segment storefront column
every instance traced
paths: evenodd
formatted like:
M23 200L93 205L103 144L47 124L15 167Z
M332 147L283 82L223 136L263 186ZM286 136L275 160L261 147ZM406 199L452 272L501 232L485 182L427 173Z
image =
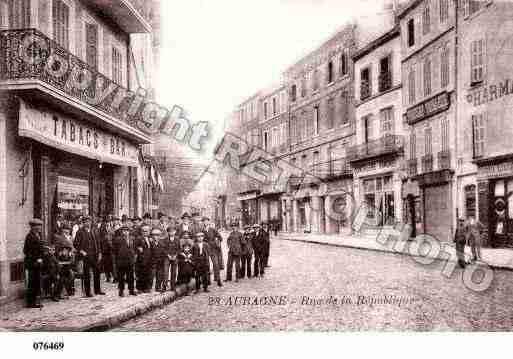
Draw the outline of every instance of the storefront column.
M4 111L3 113L0 108L0 297L6 294L9 277L9 274L7 260L7 213L7 165L6 122L6 117Z
M321 231L321 219L320 217L322 213L321 206L321 202L322 204L321 198L318 196L315 196L311 197L311 229L312 233L320 233Z
M292 231L295 232L299 232L299 219L298 204L296 199L292 199L292 210L293 226Z
M312 217L313 213L312 208L312 197L309 197L309 201L305 203L305 220L306 218L305 225L305 230L311 232L312 232L313 228L312 227Z
M325 205L325 216L326 230L326 234L336 233L333 231L332 219L333 216L331 207L332 203L332 197L328 195L326 198L324 205Z

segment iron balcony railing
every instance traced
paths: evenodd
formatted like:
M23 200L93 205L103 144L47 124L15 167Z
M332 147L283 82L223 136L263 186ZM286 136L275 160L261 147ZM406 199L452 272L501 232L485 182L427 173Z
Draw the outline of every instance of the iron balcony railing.
M427 154L422 157L422 169L423 173L433 172L433 155L431 154Z
M360 98L362 101L370 97L371 95L371 91L370 82L368 81L363 81L361 82L360 91Z
M408 175L409 177L413 177L417 175L418 173L418 162L417 158L412 158L414 159L409 159L407 162L407 167Z
M327 179L340 177L344 176L348 176L352 175L351 167L345 158L340 158L329 161L316 164L311 167L310 173L315 177L322 179Z
M18 82L26 80L41 81L63 92L69 96L122 121L128 125L135 127L136 119L141 114L136 114L131 120L124 114L128 112L129 101L124 100L119 107L113 105L116 94L125 92L129 96L130 92L125 88L99 72L94 68L80 59L36 29L16 29L0 31L0 81L7 81ZM97 84L104 84L100 89L105 90L112 86L114 90L105 92L109 94L98 103L91 101L96 92ZM85 86L71 86L72 82L79 83ZM75 81L70 77L75 76Z
M350 147L347 151L347 159L349 162L353 162L389 154L399 153L403 150L404 144L403 137L398 135L386 135L376 140L370 141L366 143L361 144Z
M446 150L438 152L438 166L439 170L450 169L450 152L449 150Z
M390 72L382 72L384 73L380 73L378 77L379 91L382 92L389 90L392 86L392 77Z

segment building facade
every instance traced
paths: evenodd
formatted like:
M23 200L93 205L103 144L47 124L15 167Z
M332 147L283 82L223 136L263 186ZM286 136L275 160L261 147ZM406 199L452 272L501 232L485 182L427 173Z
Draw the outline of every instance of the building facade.
M457 145L457 172L458 186L457 209L460 216L476 218L485 225L486 231L484 245L492 247L513 247L513 145L511 141L513 126L509 117L513 102L513 76L512 64L513 3L504 1L463 1L459 2L458 21L458 39L459 43L458 70L458 116L456 141Z
M402 187L404 160L404 134L407 126L403 123L401 63L401 49L400 30L397 25L355 53L353 57L355 70L356 144L348 150L348 158L354 173L354 196L357 203L367 203L371 209L369 213L377 226L391 225L396 221L404 220L403 212Z
M141 158L141 145L152 143L152 138L138 128L131 119L123 115L130 104L127 91L134 92L142 87L132 77L133 71L139 71L136 53L142 56L139 60L151 61L151 53L137 50L131 36L141 33L150 41L152 29L148 20L128 1L109 3L102 1L56 0L0 0L0 7L0 138L0 296L14 297L24 289L23 246L29 220L34 217L42 218L44 236L51 242L54 234L56 217L60 214L71 220L81 215L90 215L96 219L111 213L118 215L140 215L143 204L142 184L146 177ZM99 101L98 94L108 88L113 90ZM121 102L117 107L115 97ZM37 59L29 63L26 59Z
M453 232L456 218L455 207L457 188L454 174L455 162L455 142L450 140L454 138L456 133L456 46L456 3L450 0L424 0L411 2L398 14L401 34L402 92L405 122L408 126L408 134L406 155L409 180L408 191L403 192L403 199L410 195L413 199L405 203L415 206L415 210L406 209L406 213L414 214L417 232L430 234L441 241L449 241Z

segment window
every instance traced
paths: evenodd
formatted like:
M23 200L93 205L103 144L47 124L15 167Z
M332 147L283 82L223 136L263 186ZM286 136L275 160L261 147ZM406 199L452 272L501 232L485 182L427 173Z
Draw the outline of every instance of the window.
M448 20L449 10L449 0L439 0L439 9L440 13L439 15L440 19L440 23L444 23Z
M267 131L265 131L264 134L264 150L267 151L268 151L268 145L269 135Z
M440 69L441 75L441 87L444 88L448 86L449 84L450 79L449 56L449 49L447 46L442 48L441 53Z
M409 20L407 24L407 41L408 47L410 47L414 46L415 42L415 29L414 20L413 18Z
M484 45L484 39L476 40L471 42L471 83L474 84L483 81L484 71L483 59Z
M67 49L69 48L69 7L60 0L53 0L52 14L53 22L53 37L56 42L61 46Z
M424 147L425 153L426 155L431 154L432 154L432 131L431 127L428 127L424 129L425 145L425 149Z
M314 135L318 135L320 131L319 110L319 105L315 105L317 106L314 106L313 113L314 131Z
M472 115L473 135L473 150L474 158L480 157L484 155L485 137L485 123L483 114Z
M480 10L480 9L485 1L483 0L462 0L463 4L463 6L464 16L467 17Z
M98 26L95 24L86 23L86 61L92 68L97 69L98 61Z
M381 127L381 135L384 136L393 134L394 129L393 126L393 108L391 107L387 108L380 111Z
M361 70L361 86L360 90L361 94L360 93L361 100L363 100L371 96L371 85L370 72L370 68L366 68Z
M275 96L272 100L273 111L273 115L274 117L277 113L277 102Z
M379 65L380 66L379 71L379 91L382 92L390 89L392 85L392 81L390 65L390 56L388 56L381 59Z
M341 106L340 110L341 118L341 125L346 125L349 121L349 105L348 94L345 92L343 92L340 99L341 99Z
M292 85L290 92L291 102L295 102L297 97L297 87L294 83L294 85Z
M316 68L313 73L313 80L312 84L313 90L314 91L318 90L319 86L319 72Z
M410 159L415 159L416 157L416 135L414 130L413 128L410 134Z
M423 23L423 34L425 35L429 33L430 31L430 21L431 23L430 14L430 6L429 1L426 1L425 6L423 12L423 17L422 15Z
M14 29L30 28L30 0L9 0L9 11L10 27Z
M449 123L447 118L443 118L441 121L441 150L444 151L448 151L449 147Z
M331 60L328 64L327 73L327 83L329 84L333 82L333 63Z
M114 81L118 84L122 84L122 62L121 53L116 47L112 47L112 76Z
M291 142L294 143L298 142L298 126L297 117L293 116L292 116L290 121L291 121L290 127L291 129Z
M339 68L340 75L341 77L347 74L348 72L347 55L345 51L344 50L340 56L340 70Z
M268 106L267 102L264 102L263 106L264 108L264 120L267 119L268 115Z
M369 114L368 116L365 116L362 120L363 131L363 135L364 143L368 143L372 137L373 136L372 131L372 118Z
M414 104L416 100L415 87L416 87L415 80L415 69L416 68L412 67L408 75L408 88L409 102L410 104Z
M431 93L431 62L430 58L426 58L424 62L424 96L429 96Z
M306 97L307 93L306 80L306 75L302 78L301 83L301 97Z

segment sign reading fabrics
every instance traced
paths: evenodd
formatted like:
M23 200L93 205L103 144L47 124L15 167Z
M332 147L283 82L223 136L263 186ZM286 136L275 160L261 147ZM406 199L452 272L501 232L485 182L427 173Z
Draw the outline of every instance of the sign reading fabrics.
M20 99L20 111L18 132L20 136L28 137L52 147L86 157L107 163L117 164L116 165L137 167L138 163L138 151L137 147L118 136L108 133L82 121L58 114L48 110L33 107L24 101Z
M445 91L411 108L407 110L406 115L406 120L409 125L413 124L424 119L424 118L429 117L446 110L450 107L450 98L448 93Z

